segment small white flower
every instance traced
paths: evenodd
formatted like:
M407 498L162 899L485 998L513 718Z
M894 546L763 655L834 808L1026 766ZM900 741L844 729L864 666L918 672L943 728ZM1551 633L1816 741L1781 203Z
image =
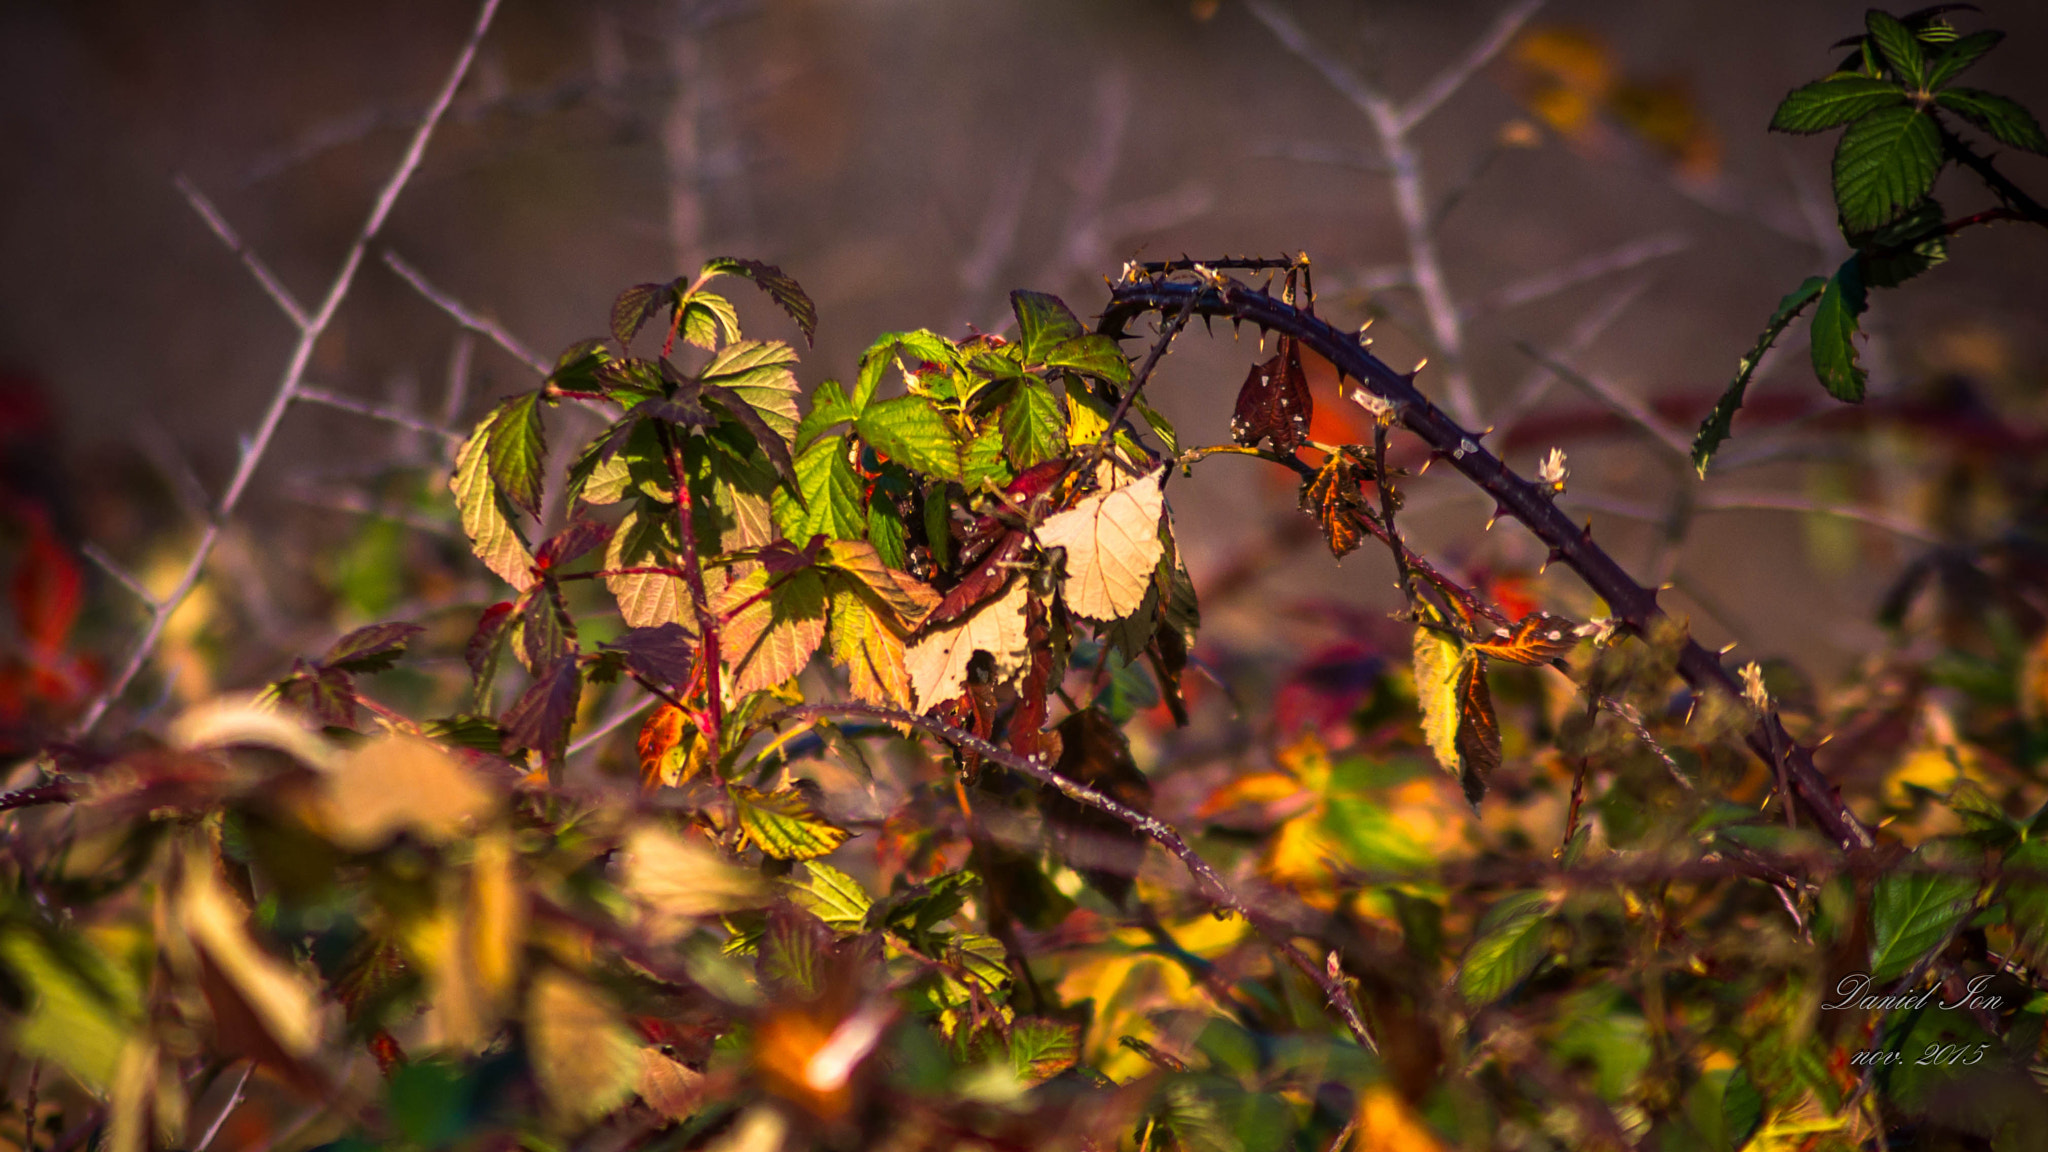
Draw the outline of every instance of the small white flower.
M1380 425L1389 425L1393 422L1394 406L1392 402L1364 388L1356 388L1351 391L1350 398L1372 415Z
M1606 644L1614 635L1618 627L1618 623L1613 617L1599 617L1573 629L1575 635L1584 638L1589 638L1597 646Z
M1744 695L1753 708L1759 712L1767 711L1770 704L1769 694L1764 684L1763 672L1758 662L1752 661L1742 668L1740 672L1742 678Z
M1144 278L1143 270L1138 261L1128 259L1123 266L1121 276L1123 282L1134 283Z
M1539 465L1536 478L1556 494L1562 494L1565 490L1569 472L1565 453L1560 449L1553 447Z
M1213 288L1223 289L1227 282L1225 276L1219 272L1203 264L1197 263L1192 266L1193 273L1203 282Z

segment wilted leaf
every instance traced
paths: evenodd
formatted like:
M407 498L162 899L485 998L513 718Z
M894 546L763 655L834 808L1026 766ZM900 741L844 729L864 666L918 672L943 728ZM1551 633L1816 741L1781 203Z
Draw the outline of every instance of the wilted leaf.
M583 981L550 967L535 975L529 997L526 1024L527 1051L535 1074L551 1106L565 1117L584 1123L605 1116L632 1097L642 1070L641 1046L607 997Z
M648 715L637 737L636 747L643 788L651 790L660 786L680 786L711 766L715 759L708 746L708 741L682 709L664 702Z
M1142 603L1163 550L1158 529L1165 510L1160 472L1153 472L1115 489L1082 499L1074 507L1050 517L1038 526L1035 539L1045 549L1065 549L1064 597L1069 607L1086 618L1107 621L1127 616Z
M1539 611L1524 617L1510 628L1498 628L1490 635L1473 640L1468 646L1472 652L1518 664L1533 666L1546 665L1570 653L1579 639L1574 630L1578 626L1569 620Z
M1457 975L1458 993L1476 1007L1489 1004L1508 993L1534 970L1548 952L1551 900L1542 892L1528 892L1509 895L1494 904L1480 922Z
M1365 534L1367 512L1359 482L1360 465L1345 451L1329 454L1315 476L1304 482L1299 497L1299 505L1304 512L1316 517L1323 529L1326 542L1333 556L1339 559L1360 547Z
M511 520L489 472L487 441L495 420L485 420L459 450L455 470L450 481L465 532L477 557L494 573L521 591L533 584L532 558Z
M656 1046L641 1049L641 1067L635 1090L643 1102L657 1113L673 1121L684 1121L694 1115L704 1101L704 1074L693 1069L667 1056Z
M1290 456L1306 442L1313 413L1313 400L1294 340L1282 336L1274 356L1252 367L1238 394L1230 429L1235 443L1254 447L1263 439L1271 439L1274 451Z
M336 641L320 659L320 664L328 668L359 674L373 673L388 670L403 656L409 643L426 629L419 625L393 622L373 625L353 631Z
M831 853L851 837L851 833L832 824L815 813L801 793L792 788L765 794L743 785L729 788L741 829L747 838L769 856L787 860L808 860Z
M356 852L377 848L404 830L430 843L447 843L468 835L497 812L500 800L473 772L440 746L419 738L394 734L375 738L339 755L323 783L324 831L336 844Z
M970 664L977 651L986 651L992 659L992 683L1003 684L1022 671L1030 655L1024 608L1030 595L1027 582L1013 577L1006 592L988 601L961 620L927 632L910 646L904 657L919 710L927 710L959 696L965 689Z
M1426 742L1445 771L1458 775L1463 770L1457 747L1459 675L1464 658L1462 649L1456 641L1431 628L1417 627L1413 636L1414 678Z

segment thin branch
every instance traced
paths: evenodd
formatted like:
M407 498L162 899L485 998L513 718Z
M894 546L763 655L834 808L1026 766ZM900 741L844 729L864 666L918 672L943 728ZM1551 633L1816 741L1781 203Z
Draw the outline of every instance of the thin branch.
M1264 159L1281 159L1304 163L1329 165L1380 175L1390 175L1391 169L1384 161L1368 156L1361 150L1310 142L1296 142L1262 146L1254 149L1250 155Z
M88 541L81 545L81 552L153 611L159 607L159 601L139 579L130 573L96 544Z
M1932 544L1945 543L1943 536L1917 523L1882 511L1854 506L1825 504L1796 495L1768 493L1710 493L1700 498L1698 505L1702 511L1734 511L1743 510L1780 511L1831 516L1867 524L1903 537Z
M160 602L117 673L85 709L73 732L80 736L90 733L139 673L159 643L168 620L196 586L219 539L223 525L233 515L296 395L315 347L346 299L369 243L383 227L395 202L420 164L436 128L475 59L481 41L492 22L501 0L483 0L478 17L448 76L398 164L377 195L372 208L317 310L304 318L299 337L266 412L241 453L240 461L177 584Z
M178 174L173 181L175 186L216 235L238 258L295 326L303 331L310 321L303 307L255 252L249 248L216 207L184 174Z
M245 1090L255 1068L255 1064L252 1060L245 1068L226 1103L193 1149L193 1152L206 1152L223 1127L228 1118L240 1105L244 1097Z
M1579 371L1526 342L1518 342L1517 347L1527 356L1560 377L1576 385L1592 397L1640 427L1665 449L1683 459L1690 461L1690 440L1685 434L1665 423L1649 406L1609 382Z
M1574 356L1589 350L1604 332L1649 288L1649 278L1643 277L1612 294L1581 318L1568 332L1564 341L1556 350L1557 354ZM1507 406L1497 418L1493 437L1496 443L1507 443L1515 426L1538 405L1558 378L1555 372L1536 364L1520 386Z
M1501 52L1543 4L1545 0L1522 0L1501 13L1485 35L1470 47L1464 57L1445 69L1400 109L1398 127L1404 133L1418 125L1460 89L1482 68Z
M392 521L432 535L466 541L465 537L456 525L424 514L412 508L397 504L380 502L360 492L343 488L325 488L303 481L288 482L283 494L287 499L315 507Z
M465 437L433 423L410 414L311 386L301 384L296 393L298 400L330 407L388 423L413 431L435 436L452 445L460 445Z
M599 723L593 728L570 743L565 753L565 758L572 757L595 745L625 724L637 717L649 707L650 702L644 698L631 701L631 706L616 712Z
M533 352L496 322L473 311L429 282L419 270L392 251L383 252L383 262L429 301L466 329L486 337L541 376L547 376L552 369L546 361Z
M1093 448L1084 472L1090 474L1108 451L1131 406L1174 339L1183 328L1194 310L1192 299L1165 326L1128 386Z
M1471 314L1509 309L1536 302L1585 283L1687 250L1692 244L1691 238L1681 233L1667 232L1640 238L1604 252L1593 254L1559 268L1511 283L1492 293L1471 310Z
M1368 353L1354 336L1273 297L1231 280L1221 288L1175 283L1160 277L1116 286L1097 330L1118 338L1132 319L1145 312L1178 312L1192 295L1199 313L1247 322L1295 339L1393 405L1401 424L1494 500L1502 513L1519 521L1549 547L1551 559L1574 569L1631 632L1644 635L1663 614L1655 591L1640 584L1556 505L1549 490L1516 474L1414 387L1411 375L1397 372ZM1845 805L1812 761L1811 752L1789 739L1775 717L1764 716L1747 737L1752 751L1768 761L1777 742L1783 739L1796 792L1836 843L1855 850L1874 844L1869 828ZM1678 673L1696 689L1715 688L1739 700L1743 691L1716 655L1689 640L1679 653Z
M1344 1025L1360 1045L1375 1053L1379 1050L1342 981L1304 954L1292 942L1293 933L1232 889L1215 869L1170 825L1057 772L1040 759L1028 758L928 716L882 706L853 703L828 703L790 707L762 720L762 725L843 715L859 716L920 729L953 745L1051 787L1076 802L1101 811L1162 846L1182 863L1194 880L1201 896L1214 907L1229 910L1244 918L1269 944L1320 988Z

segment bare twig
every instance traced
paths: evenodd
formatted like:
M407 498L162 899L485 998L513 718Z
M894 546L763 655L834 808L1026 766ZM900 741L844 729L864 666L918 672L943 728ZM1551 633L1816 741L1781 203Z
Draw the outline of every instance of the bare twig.
M174 185L215 234L238 258L295 326L303 330L310 322L302 306L259 256L249 248L216 207L185 175L179 174L174 179Z
M1506 47L1520 30L1543 4L1545 0L1521 0L1502 12L1486 33L1469 47L1465 55L1444 70L1400 109L1398 125L1404 134L1428 117Z
M565 758L574 756L595 745L646 710L650 702L643 699L631 700L630 705L607 717L590 730L570 743L567 748Z
M1635 240L1607 251L1590 255L1565 266L1511 283L1493 292L1472 309L1472 314L1509 309L1536 302L1579 285L1685 251L1691 246L1691 238L1681 233L1661 233Z
M435 129L475 59L481 41L495 17L500 0L483 0L478 17L448 76L393 173L379 191L370 212L317 309L298 322L299 336L268 408L243 449L240 460L178 582L153 610L148 625L106 687L86 706L74 730L79 736L90 732L133 681L156 648L170 617L197 585L227 520L233 515L263 459L284 416L299 393L303 375L315 347L347 297L368 246L382 228L397 199L421 163Z
M1579 371L1526 342L1521 342L1516 346L1529 357L1558 376L1578 386L1589 395L1644 430L1664 449L1685 461L1690 462L1690 437L1665 423L1648 405L1607 381Z
M223 1127L228 1118L241 1104L248 1083L256 1066L252 1060L245 1068L226 1103L193 1149L193 1152L206 1152Z
M130 573L96 544L88 541L80 545L82 553L152 610L159 606L159 601L139 579Z
M1584 315L1567 333L1565 339L1556 349L1558 355L1574 356L1585 352L1649 287L1648 277L1621 288ZM1497 419L1493 437L1496 443L1505 443L1516 425L1536 407L1557 379L1557 374L1538 364L1533 367Z
M1293 945L1293 933L1232 889L1219 873L1172 826L1053 770L1042 760L1024 757L931 717L888 707L853 703L828 703L790 707L763 720L762 725L846 715L865 717L921 730L1052 788L1076 802L1101 811L1162 846L1185 866L1205 902L1243 917L1270 945L1319 987L1345 1027L1365 1049L1379 1051L1344 983Z
M542 376L549 374L550 365L494 321L473 311L429 282L421 272L394 252L386 250L383 255L383 262L424 297L466 329L484 336Z
M300 400L334 408L395 425L413 431L435 436L453 445L458 445L465 439L462 435L413 415L301 383L297 393Z

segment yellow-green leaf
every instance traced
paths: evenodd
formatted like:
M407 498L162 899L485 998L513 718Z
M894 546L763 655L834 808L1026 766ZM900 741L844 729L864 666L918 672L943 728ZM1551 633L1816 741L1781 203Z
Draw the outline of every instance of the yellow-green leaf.
M800 792L791 788L768 794L743 786L733 786L728 790L735 806L740 827L747 839L770 857L788 860L809 860L833 852L853 835L815 814Z
M463 527L475 553L491 571L522 592L533 583L531 555L508 514L489 472L488 436L493 423L487 419L476 430L458 452L456 468L450 480Z

